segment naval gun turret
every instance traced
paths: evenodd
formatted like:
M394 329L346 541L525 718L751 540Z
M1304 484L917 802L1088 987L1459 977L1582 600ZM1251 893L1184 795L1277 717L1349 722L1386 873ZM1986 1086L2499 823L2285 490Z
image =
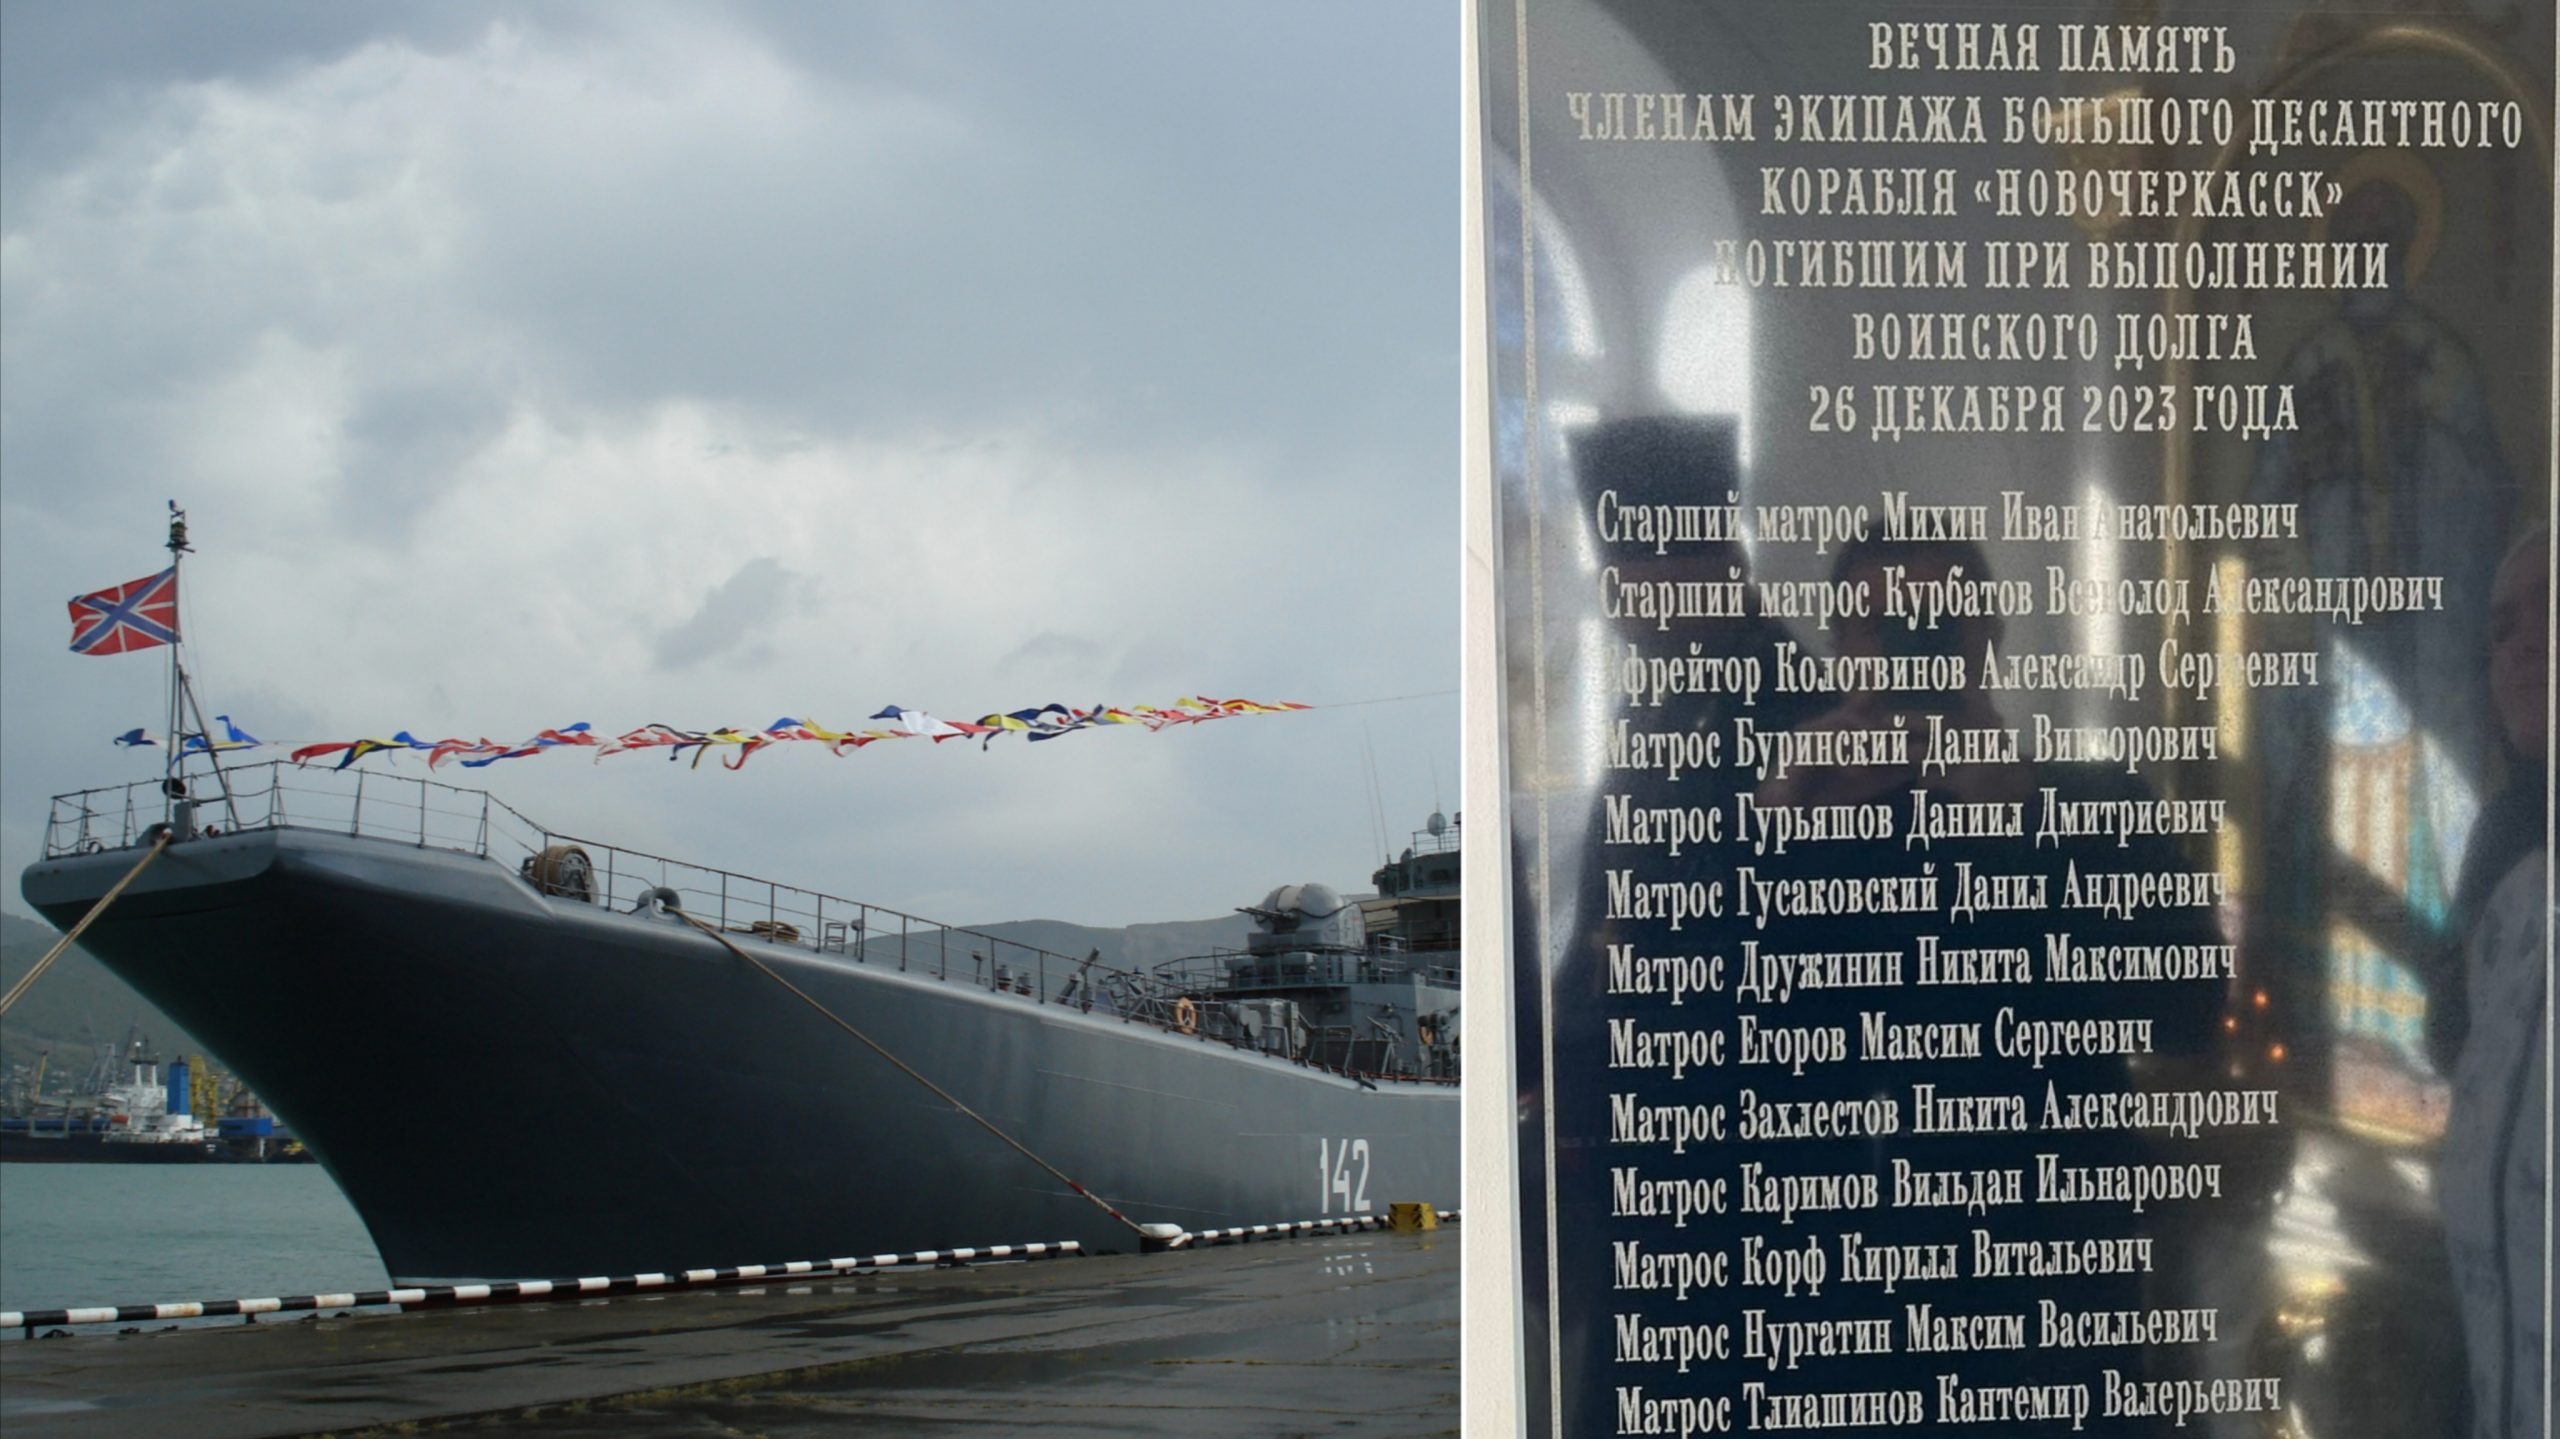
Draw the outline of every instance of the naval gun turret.
M1255 922L1244 949L1181 964L1178 985L1201 1032L1247 1048L1359 1076L1455 1080L1458 1076L1457 826L1435 814L1429 830L1377 873L1378 895L1350 898L1321 883L1284 884L1240 911Z

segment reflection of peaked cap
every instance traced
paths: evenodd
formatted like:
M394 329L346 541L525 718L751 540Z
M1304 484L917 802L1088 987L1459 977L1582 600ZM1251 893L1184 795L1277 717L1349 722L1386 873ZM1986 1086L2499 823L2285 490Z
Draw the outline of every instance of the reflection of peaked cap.
M1569 442L1578 487L1587 500L1606 490L1616 490L1622 502L1633 504L1721 504L1728 490L1739 493L1736 421L1731 417L1644 415L1602 422L1574 433Z

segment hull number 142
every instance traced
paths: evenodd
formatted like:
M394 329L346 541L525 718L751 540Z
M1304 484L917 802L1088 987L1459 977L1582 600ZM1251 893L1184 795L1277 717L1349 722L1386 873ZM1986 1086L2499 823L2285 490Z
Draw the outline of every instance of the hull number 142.
M1320 1214L1365 1214L1371 1211L1368 1189L1370 1162L1370 1144L1366 1138L1339 1140L1319 1139Z

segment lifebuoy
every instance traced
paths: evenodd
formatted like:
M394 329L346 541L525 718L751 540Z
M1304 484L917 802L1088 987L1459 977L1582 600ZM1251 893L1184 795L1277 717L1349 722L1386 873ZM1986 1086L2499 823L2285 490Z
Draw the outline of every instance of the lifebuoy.
M1180 1031L1187 1034L1195 1032L1197 1025L1197 1009L1192 999L1186 996L1177 999L1174 1009L1175 1023Z

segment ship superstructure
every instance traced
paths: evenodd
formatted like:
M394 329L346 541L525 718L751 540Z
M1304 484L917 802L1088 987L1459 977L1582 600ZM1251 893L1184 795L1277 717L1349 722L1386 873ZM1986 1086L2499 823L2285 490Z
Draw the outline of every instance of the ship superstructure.
M1243 951L1208 954L1159 971L1171 987L1217 1009L1205 1020L1213 1034L1268 1053L1286 1053L1349 1074L1455 1082L1459 1073L1458 1022L1460 987L1456 933L1458 839L1456 829L1437 813L1411 846L1374 873L1375 897L1348 899L1323 884L1293 884L1275 889L1259 904L1241 908L1256 924Z

